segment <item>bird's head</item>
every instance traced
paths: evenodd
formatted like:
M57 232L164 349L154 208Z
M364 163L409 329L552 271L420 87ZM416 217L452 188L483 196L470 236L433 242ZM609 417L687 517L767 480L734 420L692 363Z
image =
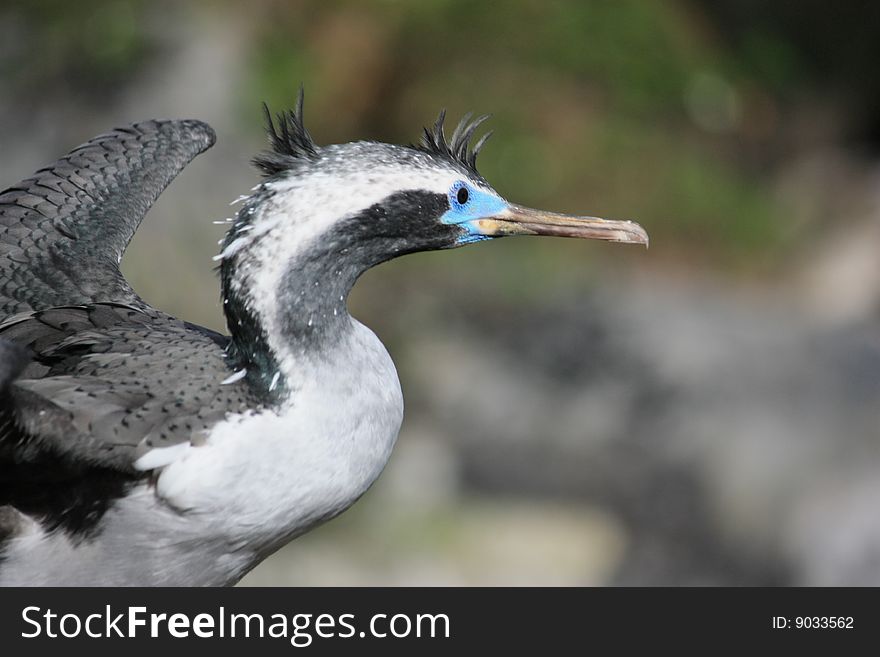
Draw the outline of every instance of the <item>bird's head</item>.
M271 150L256 156L253 162L267 177L238 215L224 245L223 259L264 240L277 243L277 255L289 258L292 253L326 255L360 271L400 255L418 251L450 248L509 235L544 235L573 237L648 245L648 235L634 222L558 214L527 208L508 202L476 171L476 157L491 132L470 145L474 133L487 117L464 118L448 139L444 131L444 111L416 146L397 146L374 142L358 142L318 147L303 125L302 91L295 109L278 115L275 122L265 106Z
M326 340L341 325L339 320L345 317L345 297L359 275L372 266L406 253L450 248L509 235L525 234L575 237L648 245L647 234L637 223L536 211L507 202L476 170L476 158L488 135L469 145L472 137L485 118L464 119L447 139L443 112L418 145L396 146L368 141L318 147L303 125L302 90L296 108L273 118L266 107L267 126L271 149L253 158L265 178L244 201L223 241L220 267L227 320L235 341L236 360L251 367L262 351L251 346L262 340L274 356L256 364L260 373L273 370L269 361L290 349L285 344L293 341Z

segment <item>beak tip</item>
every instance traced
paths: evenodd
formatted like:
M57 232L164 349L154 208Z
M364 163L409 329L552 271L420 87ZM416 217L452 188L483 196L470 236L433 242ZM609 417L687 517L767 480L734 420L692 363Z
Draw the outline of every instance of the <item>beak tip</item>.
M622 233L620 242L643 245L648 250L650 243L650 239L648 233L642 226L635 222L629 221L626 231Z

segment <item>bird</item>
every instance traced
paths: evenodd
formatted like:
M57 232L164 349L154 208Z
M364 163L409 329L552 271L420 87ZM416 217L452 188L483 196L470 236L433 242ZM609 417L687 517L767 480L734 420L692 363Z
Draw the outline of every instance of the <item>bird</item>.
M150 206L186 165L216 142L213 128L198 120L148 120L102 134L0 194L0 585L231 586L278 548L350 507L380 475L397 439L403 416L403 396L393 361L376 335L347 312L348 293L365 270L408 253L447 249L513 235L561 236L648 245L648 234L638 223L537 211L506 201L476 169L476 158L491 132L471 143L487 116L466 115L447 137L444 110L416 144L396 145L367 141L318 146L303 123L302 87L292 109L274 114L263 104L269 146L251 160L262 175L230 220L217 260L227 335L164 313L139 297L119 271L123 253Z

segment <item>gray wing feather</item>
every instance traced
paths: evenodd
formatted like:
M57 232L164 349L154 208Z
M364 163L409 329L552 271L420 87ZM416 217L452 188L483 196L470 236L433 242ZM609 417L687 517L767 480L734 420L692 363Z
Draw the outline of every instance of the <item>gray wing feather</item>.
M147 121L101 135L78 147L52 165L38 171L31 177L0 193L0 317L55 306L103 301L114 301L141 307L145 305L122 277L118 266L124 250L145 214L162 191L194 157L214 144L215 136L210 126L195 120Z
M192 326L151 309L144 311L118 304L94 304L83 306L62 307L15 316L0 325L0 353L7 343L28 351L34 358L0 397L13 414L16 435L0 433L0 445L16 441L19 458L45 451L87 463L133 472L133 462L149 449L196 441L229 412L243 411L257 404L244 380L223 386L222 381L228 376L221 336Z
M14 343L0 340L0 394L6 391L12 382L17 378L27 365L30 360L27 350Z

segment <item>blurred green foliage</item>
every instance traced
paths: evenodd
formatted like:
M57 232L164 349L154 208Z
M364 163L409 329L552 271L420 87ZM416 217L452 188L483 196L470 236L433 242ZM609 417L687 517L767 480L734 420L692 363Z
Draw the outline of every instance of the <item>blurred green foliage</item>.
M0 77L24 96L49 93L55 95L60 91L82 98L92 97L98 100L128 79L144 60L154 46L150 33L144 29L144 18L148 3L144 0L119 0L112 2L97 0L78 0L74 2L63 0L8 0L0 5L0 15L7 24L6 44L0 63Z

